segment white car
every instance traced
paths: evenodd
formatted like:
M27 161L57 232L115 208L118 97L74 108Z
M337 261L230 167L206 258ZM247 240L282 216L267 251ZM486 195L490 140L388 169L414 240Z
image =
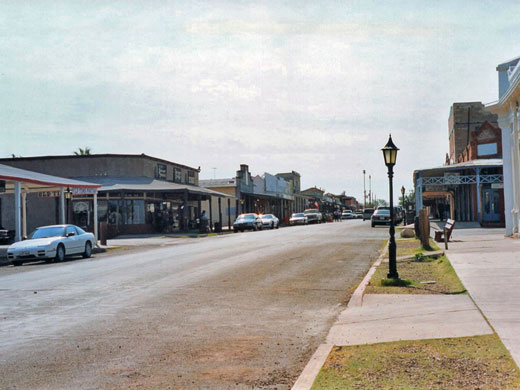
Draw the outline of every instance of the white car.
M352 219L354 218L354 214L349 210L345 210L342 212L341 219Z
M269 228L273 229L275 228L279 229L279 219L275 216L272 214L263 214L259 216L261 220L264 228Z
M82 254L84 258L89 258L92 252L92 248L95 242L94 234L86 232L80 228L74 225L53 225L38 228L25 240L10 245L7 250L7 256L11 263L16 266L20 265L25 261L31 261L44 260L48 262L54 261L63 261L67 255Z
M293 213L291 216L290 220L289 218L289 224L292 225L296 225L300 224L302 225L306 225L308 222L307 216L303 213Z

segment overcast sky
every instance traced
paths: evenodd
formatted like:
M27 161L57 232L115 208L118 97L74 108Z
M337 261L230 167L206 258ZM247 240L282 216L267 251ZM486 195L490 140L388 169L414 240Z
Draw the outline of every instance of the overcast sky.
M80 147L90 147L93 153L142 153L202 169L200 178L233 177L240 164L248 164L253 174L299 171L303 188L317 185L335 194L343 190L363 201L363 168L372 176L372 189L378 198L388 198L386 170L380 149L386 144L390 132L399 150L394 187L412 188L412 170L441 165L448 150L448 114L452 102L471 101L489 102L497 99L497 64L519 55L520 1L346 1L116 1L14 1L0 2L0 157L70 154Z

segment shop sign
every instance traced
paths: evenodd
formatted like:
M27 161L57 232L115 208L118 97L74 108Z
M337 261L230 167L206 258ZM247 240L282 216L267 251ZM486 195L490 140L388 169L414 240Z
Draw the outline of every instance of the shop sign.
M491 186L491 188L496 189L502 189L504 188L504 184L502 183L492 183Z
M72 188L71 191L72 195L93 195L97 193L97 188Z
M41 192L38 192L38 198L55 198L60 196L60 191L45 191Z

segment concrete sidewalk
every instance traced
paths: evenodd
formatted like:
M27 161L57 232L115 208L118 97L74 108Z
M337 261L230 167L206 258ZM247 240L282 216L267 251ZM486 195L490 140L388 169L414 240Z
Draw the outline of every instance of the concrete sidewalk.
M520 240L504 237L505 229L467 229L467 230L454 230L453 241L449 246L448 256L460 279L476 303L497 333L517 364L520 365L520 291L518 287L520 279Z
M516 286L520 277L520 240L504 238L504 229L455 229L449 247L446 253L460 278L470 295L419 295L397 294L393 295L373 294L362 295L373 271L371 269L352 297L347 308L340 315L327 336L326 343L321 345L315 353L294 385L292 390L309 390L334 345L341 346L368 344L393 341L472 336L490 334L496 331L515 361L520 367L520 290ZM382 255L374 265L374 267L382 262Z

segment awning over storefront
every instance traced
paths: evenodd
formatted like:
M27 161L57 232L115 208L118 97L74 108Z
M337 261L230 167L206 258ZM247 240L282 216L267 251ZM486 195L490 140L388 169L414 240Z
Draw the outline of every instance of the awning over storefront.
M423 197L450 196L450 212L453 213L453 195L448 188L456 188L462 185L475 185L477 189L476 194L477 213L479 221L482 221L481 200L481 196L480 185L490 185L499 187L503 186L503 174L496 171L503 167L503 159L477 159L460 163L443 166L424 169L414 171L414 179L416 203L416 211L417 215L423 207ZM482 173L490 170L496 173Z
M15 241L20 241L22 236L26 234L26 194L37 192L50 192L59 191L60 195L61 223L65 223L65 211L64 200L65 189L74 194L91 194L96 197L99 184L53 176L0 164L0 193L14 193L15 201ZM97 226L94 233L97 238ZM95 208L93 213L97 214L97 208Z
M192 194L220 197L230 197L229 195L198 186L163 181L146 177L117 177L109 176L105 177L101 176L95 176L93 177L81 177L75 179L96 183L100 185L99 192L119 192L123 191L134 192L156 192L183 193L185 190Z

